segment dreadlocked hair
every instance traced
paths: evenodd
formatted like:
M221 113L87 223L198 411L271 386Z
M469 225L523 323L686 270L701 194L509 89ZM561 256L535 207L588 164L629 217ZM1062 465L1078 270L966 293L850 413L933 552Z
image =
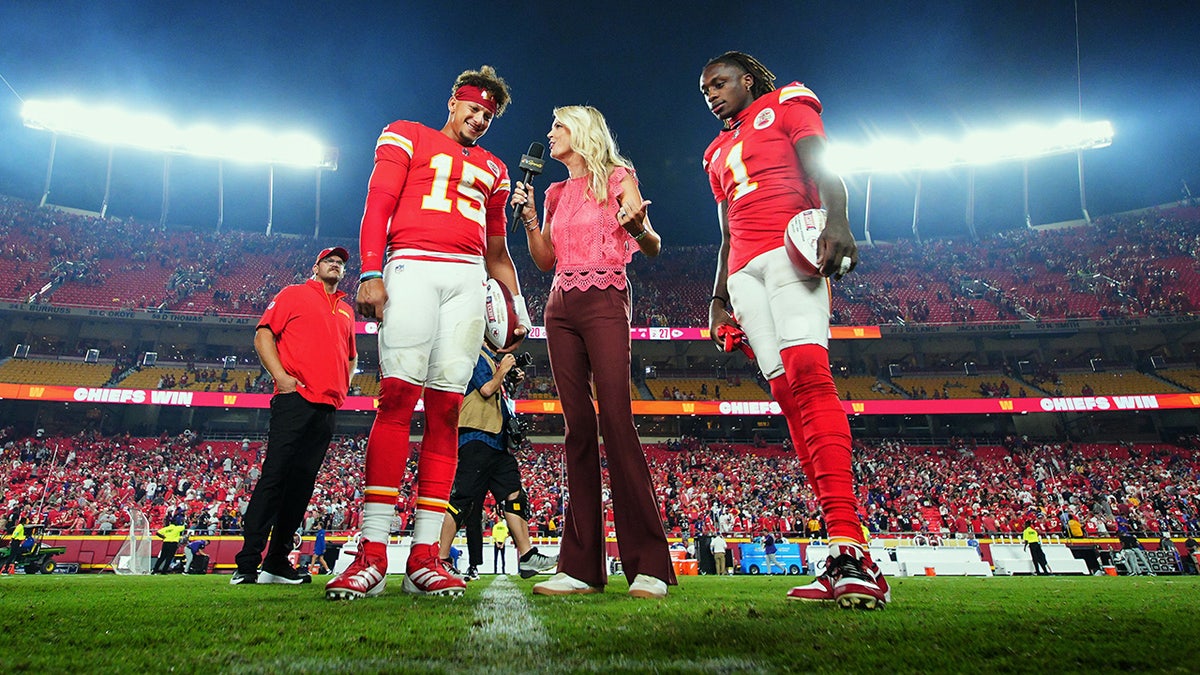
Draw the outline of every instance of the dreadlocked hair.
M712 59L705 65L705 69L715 64L723 64L739 68L753 77L754 81L750 89L751 94L756 98L775 90L775 75L753 56L737 51L729 51Z
M496 116L502 115L511 100L511 95L508 85L505 80L498 75L493 67L488 65L484 65L477 71L471 70L465 71L458 76L452 88L452 93L457 92L460 87L467 85L479 87L489 92L497 107Z

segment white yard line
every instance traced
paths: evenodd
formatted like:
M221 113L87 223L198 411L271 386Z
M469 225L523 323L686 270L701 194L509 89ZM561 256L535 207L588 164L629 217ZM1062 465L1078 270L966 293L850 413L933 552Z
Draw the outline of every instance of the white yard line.
M477 621L465 640L466 653L481 654L493 653L506 655L504 661L511 668L515 663L538 670L538 661L549 656L542 649L552 641L543 624L532 611L523 594L506 576L498 576L484 590L475 612ZM512 660L514 656L535 660L527 664Z

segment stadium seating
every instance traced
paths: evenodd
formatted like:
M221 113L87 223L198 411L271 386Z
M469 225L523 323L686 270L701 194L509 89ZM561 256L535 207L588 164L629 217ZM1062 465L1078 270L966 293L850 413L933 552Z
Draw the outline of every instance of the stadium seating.
M1192 392L1200 392L1200 369L1173 368L1168 370L1161 370L1156 371L1156 375L1175 384L1185 391Z
M1040 231L1015 229L975 241L899 242L862 247L857 271L833 285L833 317L840 324L979 323L1035 319L1108 318L1188 313L1200 306L1200 272L1187 242L1194 241L1200 220L1190 209L1165 209L1155 212L1095 219L1093 226ZM158 228L156 223L117 220L41 208L20 199L0 197L0 234L5 235L0 260L0 298L23 301L50 281L58 285L40 300L60 304L111 307L160 307L183 312L257 315L280 287L307 277L316 243L243 232L206 233ZM636 255L629 267L635 326L705 326L716 246L669 246L653 260ZM514 256L533 317L540 317L552 276L535 270L525 256ZM353 256L347 278L358 275Z
M81 361L57 361L37 359L9 359L0 364L0 382L19 384L33 384L87 386L102 386L110 379L113 367L111 363L85 363Z
M769 393L761 387L753 376L739 376L735 379L718 380L710 378L676 378L659 376L658 378L647 380L646 384L657 400L717 400L716 392L719 388L719 400L765 400L769 398ZM681 396L674 395L677 390ZM702 393L702 385L706 393Z
M1023 389L1029 389L1025 385L1011 378L998 374L964 375L956 373L932 374L906 374L893 379L891 383L901 388L912 398L944 398L959 399L1002 396L1001 391L1008 392L1003 396L1014 397Z
M879 381L875 376L835 376L834 380L839 392L839 397L844 401L857 400L899 399L905 398L904 393L895 389L888 383Z
M1064 395L1078 396L1089 390L1096 394L1113 395L1142 394L1152 394L1176 391L1181 389L1165 380L1131 370L1120 370L1108 372L1059 372L1061 384L1056 383L1056 387L1062 390Z

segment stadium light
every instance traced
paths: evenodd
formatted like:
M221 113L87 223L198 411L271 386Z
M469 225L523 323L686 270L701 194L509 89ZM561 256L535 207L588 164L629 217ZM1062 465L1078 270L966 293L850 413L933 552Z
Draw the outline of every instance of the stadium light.
M940 136L909 141L891 138L882 138L868 145L856 145L831 143L828 152L828 162L840 175L887 173L945 169L962 166L976 166L1012 161L1020 161L1110 146L1115 132L1109 121L1087 122L1068 120L1053 126L1022 124L1004 131L981 131L969 133L956 143Z
M254 127L241 127L225 130L206 124L181 126L164 117L149 113L125 111L115 106L91 106L68 100L28 100L23 106L22 115L25 126L61 135L87 139L108 145L126 146L152 151L262 164L275 164L331 170L337 170L338 149L324 146L315 138L296 132L277 133Z

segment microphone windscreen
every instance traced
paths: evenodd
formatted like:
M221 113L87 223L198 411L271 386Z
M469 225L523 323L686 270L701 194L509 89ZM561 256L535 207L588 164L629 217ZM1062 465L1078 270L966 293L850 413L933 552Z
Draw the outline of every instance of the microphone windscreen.
M539 142L533 142L529 147L527 154L533 157L538 158L542 158L544 154L544 145Z

